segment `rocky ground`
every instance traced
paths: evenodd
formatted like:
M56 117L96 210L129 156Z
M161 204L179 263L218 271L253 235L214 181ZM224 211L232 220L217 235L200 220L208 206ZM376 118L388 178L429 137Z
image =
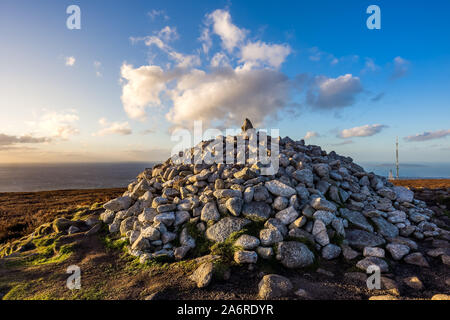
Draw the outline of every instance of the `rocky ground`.
M450 294L450 271L436 258L426 256L432 267L424 269L414 265L400 264L394 266L392 274L385 275L384 284L390 289L380 290L368 290L365 282L367 276L343 259L336 261L322 261L320 268L307 270L290 270L261 260L251 272L247 267L232 266L230 270L230 279L226 281L217 279L206 288L200 289L187 277L195 270L196 262L188 262L167 264L162 262L144 266L123 252L123 243L109 238L107 230L100 230L97 234L89 236L77 235L62 241L74 244L69 254L55 260L58 255L52 250L51 254L43 258L42 253L45 243L38 248L9 258L0 259L0 296L4 299L145 299L149 297L156 299L258 299L257 287L263 275L275 273L289 278L297 292L301 288L297 295L293 294L283 299L342 299L363 300L375 296L384 295L401 299L429 299L438 294ZM82 273L82 290L69 291L65 285L68 275L66 271L67 267L74 264L80 266ZM441 208L440 191L429 193L428 198L422 198L434 209ZM42 207L44 213L46 202L40 193L29 193L28 201ZM59 198L52 201L52 206L59 201L62 206L73 197L73 191L58 191ZM97 192L90 193L80 190L85 196L85 205L92 205L99 201ZM424 253L433 248L433 243L426 241L420 244L420 251ZM116 197L117 189L101 191L112 198ZM76 211L85 217L92 214L87 208ZM411 282L420 289L411 288L409 279L418 277L422 285L417 281ZM414 180L413 185L420 185L422 180ZM416 197L422 197L421 193L416 191ZM64 212L61 216L71 217ZM4 200L8 194L3 194ZM26 235L23 230L21 236ZM396 287L398 291L391 289Z
M70 214L82 209L104 203L109 200L118 196L123 193L126 189L114 188L115 189L75 190L45 191L39 192L26 192L0 193L0 243L19 238L30 233L41 224L53 221L55 218Z
M107 202L65 211L57 218L36 227L32 233L0 246L0 288L4 299L24 298L45 299L72 298L105 299L364 299L449 299L450 232L448 210L448 189L410 189L396 185L384 178L365 171L351 159L287 137L279 140L278 149L252 128L250 121L246 120L238 136L220 137L200 144L179 154L183 161L172 158L141 173L122 195ZM71 265L77 265L82 273L82 289L71 291L65 288L66 268ZM367 278L374 271L381 272L380 289L369 288ZM258 154L257 141L271 161L265 164L254 156ZM211 158L221 156L222 152L235 162L210 162ZM190 155L201 162L194 164L186 163ZM273 163L280 163L276 170L270 170ZM228 144L239 147L227 149Z

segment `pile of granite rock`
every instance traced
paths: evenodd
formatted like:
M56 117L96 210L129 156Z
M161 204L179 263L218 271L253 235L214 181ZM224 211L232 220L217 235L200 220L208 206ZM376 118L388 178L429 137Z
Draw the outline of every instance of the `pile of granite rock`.
M403 261L426 267L429 262L418 250L417 241L431 238L449 240L449 232L438 227L433 221L433 213L423 201L414 199L414 193L407 188L394 186L385 178L366 172L349 157L340 156L333 151L329 153L314 145L305 145L304 140L296 141L287 138L276 138L279 144L277 159L280 169L274 174L269 176L261 174L262 165L258 162L243 164L176 163L172 158L141 173L122 196L105 204L101 219L108 225L110 233L119 233L130 240L129 252L143 262L158 257L180 260L192 257L197 244L196 239L199 235L214 243L223 242L240 232L234 243L234 261L239 264L254 264L260 259L275 259L288 268L306 267L322 259L330 260L340 258L354 262L358 268L365 270L371 265L377 265L383 273L389 270L387 260ZM240 134L246 139L248 130L254 130L247 119ZM204 150L212 141L203 141L197 147ZM224 143L237 137L219 137Z

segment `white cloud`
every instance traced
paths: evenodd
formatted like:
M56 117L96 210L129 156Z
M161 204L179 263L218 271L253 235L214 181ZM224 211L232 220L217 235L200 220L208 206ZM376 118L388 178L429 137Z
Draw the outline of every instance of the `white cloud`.
M177 86L172 92L173 107L167 115L167 119L172 123L182 125L191 123L195 120L202 120L208 123L215 120L219 121L223 120L228 125L239 125L246 117L250 117L255 124L260 124L268 114L273 116L286 105L289 98L289 79L283 74L274 70L264 69L236 70L228 68L208 74L199 70L194 70L179 79Z
M312 131L308 131L304 137L304 139L310 139L315 137L319 137L320 135L316 132Z
M103 127L98 132L93 134L95 136L102 136L114 134L124 135L128 135L132 134L132 131L130 127L128 122L114 122L110 123L107 119L103 118L99 119L99 124Z
M101 77L103 76L101 72L102 65L100 61L94 61L94 66L95 72L97 77Z
M136 43L142 41L149 47L154 45L167 54L169 58L177 62L177 67L182 68L187 68L200 65L201 62L198 54L189 54L187 55L177 52L167 43L178 39L178 34L176 28L172 28L168 26L166 26L152 36L140 37L131 37L130 39L132 43Z
M279 68L281 64L285 61L286 57L291 53L291 48L285 44L281 45L277 44L269 44L259 41L255 42L251 42L247 44L242 48L241 53L241 61L247 62L258 63L264 63L269 65L275 68Z
M363 88L359 78L355 77L350 74L345 75L334 78L330 78L323 76L316 77L315 84L312 89L310 89L307 95L307 103L317 108L326 109L349 106L355 103L357 94L363 91Z
M209 28L204 28L201 35L199 39L202 43L202 49L205 54L209 54L208 53L212 46L212 41Z
M365 65L362 71L360 72L365 73L370 72L374 72L380 69L380 67L379 66L375 64L374 60L370 58L365 58Z
M339 143L333 144L330 145L334 146L342 146L351 144L355 143L351 140L347 140Z
M161 67L152 65L135 68L131 65L123 64L121 68L121 76L125 83L122 88L122 97L121 97L124 108L128 116L133 119L145 120L146 116L145 108L148 106L158 106L161 104L160 95L166 88L166 81L170 80Z
M421 134L417 134L412 136L405 137L404 140L410 142L419 142L437 139L444 138L450 135L450 129L448 130L440 130L432 132L425 132Z
M218 9L213 12L207 16L207 23L212 25L212 31L216 34L221 38L223 47L229 52L232 52L234 48L242 43L246 36L246 31L243 29L241 29L234 25L231 20L231 16L229 12L221 9Z
M410 62L399 56L395 58L394 59L394 71L392 75L391 76L392 79L397 79L402 77L406 75L409 70Z
M69 139L71 136L79 134L79 129L75 126L79 119L78 115L76 110L60 111L50 111L44 109L38 120L34 121L30 121L26 122L32 129L35 132L43 136L65 140Z
M289 101L291 85L289 78L277 70L291 50L288 45L268 44L261 41L244 43L246 32L232 24L229 11L217 10L207 16L207 28L203 30L201 37L204 52L209 52L212 44L211 34L218 34L226 51L216 52L209 61L210 70L206 71L200 69L202 62L198 54L186 55L175 51L168 43L174 37L164 37L164 34L172 34L168 29L164 32L160 31L151 36L140 38L131 38L132 42L142 41L148 46L156 46L164 52L170 60L175 60L178 64L173 67L169 65L165 67L150 64L136 68L126 63L122 64L121 73L123 90L122 101L128 116L135 119L144 120L148 109L168 106L167 118L173 125L191 124L193 120L201 119L208 123L216 120L232 125L239 125L244 117L251 117L255 123L261 123L267 116L276 116L277 112L285 108ZM236 48L243 51L236 51L234 57L229 57L226 53ZM234 66L230 64L237 62Z
M71 56L70 57L66 57L65 60L65 64L66 66L70 66L70 67L75 65L76 60L75 57Z
M163 17L164 20L168 20L169 18L169 17L165 12L164 10L159 10L153 9L153 10L147 13L149 17L153 20L160 16Z
M165 40L163 41L169 42L178 39L179 36L175 27L166 26L158 32L158 36L159 38Z
M121 67L122 102L127 115L132 119L145 120L149 110L164 110L166 119L175 127L187 125L189 128L194 120L202 120L207 124L213 122L217 125L240 125L247 116L257 125L270 118L276 118L280 112L290 112L300 105L291 100L293 91L299 93L304 90L309 82L305 80L300 82L297 77L292 80L279 69L291 52L290 45L268 43L255 39L250 41L246 40L247 31L234 25L229 12L225 10L216 10L206 16L206 26L202 31L200 38L202 47L198 48L193 54L184 54L175 50L168 43L174 39L174 28L164 29L150 36L130 39L134 43L142 41L148 46L155 46L165 53L168 61L176 61L175 66L170 63L156 63L152 62L147 65L135 67L125 62ZM363 90L359 78L348 74L337 78L316 77L313 86L308 95L308 102L319 108L341 107L354 104L356 95ZM218 51L213 51L213 38L217 35L220 39L221 46Z
M223 53L221 52L219 52L215 54L211 60L211 66L214 67L228 67L230 66L230 62L228 57Z
M379 124L375 124L373 125L366 125L343 130L339 133L338 133L337 137L345 139L355 137L365 137L372 136L380 132L385 128L388 126Z
M31 135L25 135L21 136L9 135L0 133L0 147L5 146L20 144L33 144L50 142L52 138L42 137L34 137Z

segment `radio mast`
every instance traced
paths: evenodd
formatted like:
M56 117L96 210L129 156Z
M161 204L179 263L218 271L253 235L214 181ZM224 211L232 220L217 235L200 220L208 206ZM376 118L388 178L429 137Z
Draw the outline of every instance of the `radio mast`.
M399 161L398 146L399 146L398 142L398 138L397 136L396 143L396 177L397 181L399 178Z

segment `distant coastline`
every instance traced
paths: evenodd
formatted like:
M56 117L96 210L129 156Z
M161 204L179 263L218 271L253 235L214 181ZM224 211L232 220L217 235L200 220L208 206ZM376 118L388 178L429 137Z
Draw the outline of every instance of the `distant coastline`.
M120 188L126 187L141 172L146 168L151 167L158 162L124 162L122 163L71 163L49 164L0 164L0 192L29 192L59 190L78 190L87 189ZM416 164L400 164L400 179L450 179L450 164L441 164L420 163ZM360 163L367 172L373 172L381 176L387 177L390 169L394 169L395 166L383 163Z

